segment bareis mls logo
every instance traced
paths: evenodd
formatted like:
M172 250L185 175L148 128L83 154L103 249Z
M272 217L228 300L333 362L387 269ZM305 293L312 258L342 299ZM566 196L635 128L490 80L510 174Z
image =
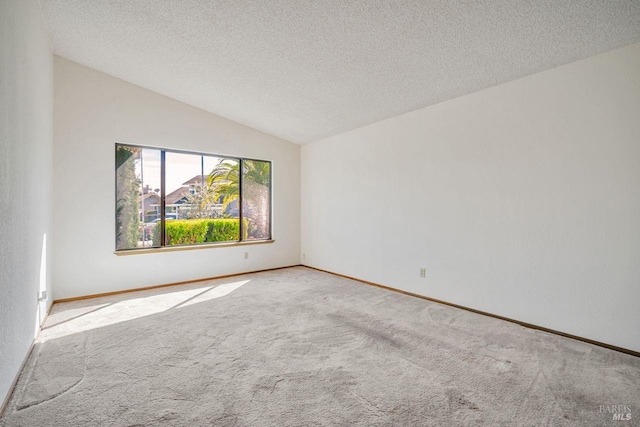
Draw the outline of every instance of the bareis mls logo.
M613 421L630 421L632 416L631 409L628 405L600 405L599 412L605 414L611 414Z

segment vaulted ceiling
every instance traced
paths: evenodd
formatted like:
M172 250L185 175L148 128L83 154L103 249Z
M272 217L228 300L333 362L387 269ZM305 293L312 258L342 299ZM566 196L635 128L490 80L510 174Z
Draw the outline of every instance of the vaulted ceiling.
M296 143L309 142L496 85L632 43L640 42L640 1L636 0L481 0L475 1L419 0L40 0L55 53L61 56L208 111Z

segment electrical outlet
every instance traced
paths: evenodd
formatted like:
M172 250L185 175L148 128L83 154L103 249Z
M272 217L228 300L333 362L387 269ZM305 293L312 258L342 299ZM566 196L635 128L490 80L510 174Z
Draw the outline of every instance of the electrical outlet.
M306 258L306 253L302 253L302 259L305 260Z
M249 258L249 254L248 252L244 252L244 259L248 259Z
M42 292L38 292L38 301L45 301L47 298L47 291L40 291Z
M420 277L422 278L426 278L426 269L424 268L420 268Z

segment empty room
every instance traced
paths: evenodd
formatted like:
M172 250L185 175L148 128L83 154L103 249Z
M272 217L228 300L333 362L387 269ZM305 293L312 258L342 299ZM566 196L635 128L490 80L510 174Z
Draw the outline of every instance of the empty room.
M640 3L636 0L477 1L401 0L0 0L0 265L0 426L591 426L640 425Z

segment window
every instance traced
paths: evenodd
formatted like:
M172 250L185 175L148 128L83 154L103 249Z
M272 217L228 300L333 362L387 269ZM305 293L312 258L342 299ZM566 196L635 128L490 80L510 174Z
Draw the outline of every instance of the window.
M116 144L116 251L152 248L231 242L271 240L271 161L248 159L120 144Z

